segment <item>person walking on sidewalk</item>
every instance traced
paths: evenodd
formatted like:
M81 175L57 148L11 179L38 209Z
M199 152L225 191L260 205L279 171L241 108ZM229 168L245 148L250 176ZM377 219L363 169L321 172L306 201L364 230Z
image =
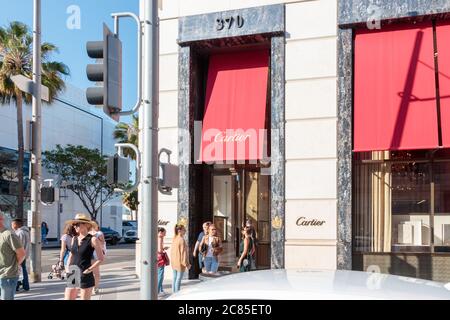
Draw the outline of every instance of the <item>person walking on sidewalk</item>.
M241 232L243 237L243 241L241 241L240 246L240 257L238 261L237 266L240 272L246 272L251 270L251 261L252 257L251 255L251 251L253 247L252 230L251 232L250 228L243 227Z
M47 239L46 239L49 232L49 228L46 222L43 221L41 224L41 238L42 244L48 244L48 243Z
M60 257L59 262L61 266L68 266L68 260L70 252L72 240L76 233L72 224L68 223L67 222L63 230L63 234L60 240L61 242Z
M256 252L257 240L257 236L256 231L254 227L251 219L247 219L245 226L245 229L250 229L251 233L252 242L252 246L250 252L251 258L251 265L250 269L252 270L256 270L257 266L256 265Z
M158 229L158 255L157 259L158 275L158 294L166 295L164 294L166 294L163 289L163 285L164 275L165 266L167 266L171 263L166 252L167 248L169 247L164 247L164 238L166 235L166 231L164 228L160 227Z
M208 232L209 227L211 223L210 221L206 221L208 222L204 222L202 226L203 227L203 231L199 233L197 240L194 247L193 256L195 258L197 257L197 253L201 250L200 244L202 243L203 238ZM203 258L204 258L202 254L198 255L198 261L200 272L203 272L204 267L204 263Z
M91 230L90 234L97 238L100 241L104 258L106 257L106 243L105 238L103 233L100 229L98 223L95 221L93 221L93 227ZM95 281L95 286L93 290L93 294L98 294L99 290L99 285L101 276L100 273L100 265L96 266L98 267L93 268L93 270ZM93 259L94 257L94 262L98 259L95 251L94 250Z
M21 242L26 254L25 258L21 264L23 279L22 281L18 281L16 288L16 292L20 290L20 286L22 286L23 290L28 291L30 290L27 267L26 263L30 256L31 246L31 241L29 229L23 225L23 219L13 219L11 225L11 226L15 233L19 238Z
M202 253L205 258L204 260L205 264L206 273L213 274L217 273L219 265L219 255L223 250L222 243L220 238L217 234L217 227L212 223L209 227L208 234L204 236L201 244L201 248L204 249Z
M6 229L4 223L5 219L4 215L0 211L0 296L1 300L14 300L14 297L19 276L19 267L26 257L26 253L18 236L10 230Z
M171 248L171 256L170 258L172 266L173 272L173 280L172 289L173 293L180 291L181 281L186 270L189 270L191 266L189 262L188 251L187 245L184 237L186 230L183 225L177 224L174 231L175 236L174 237Z
M69 267L73 265L77 267L80 273L75 272L75 277L79 276L79 279L74 279L65 290L65 300L75 300L77 297L78 289L80 289L80 296L82 300L90 300L94 286L95 288L95 279L93 273L93 269L100 265L103 261L104 257L101 242L95 237L88 233L94 224L86 214L77 214L74 220L68 221L75 227L76 235L71 242L71 250L68 261ZM93 256L94 250L97 255L97 259L94 264L92 264Z

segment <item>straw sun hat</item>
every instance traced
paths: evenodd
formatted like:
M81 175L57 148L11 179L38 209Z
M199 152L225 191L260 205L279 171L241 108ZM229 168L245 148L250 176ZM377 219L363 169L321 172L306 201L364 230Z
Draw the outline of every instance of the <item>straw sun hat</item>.
M71 224L80 223L84 223L92 225L90 226L95 226L96 224L95 222L91 220L90 216L86 215L87 214L78 213L73 220L70 220L66 221L66 223Z

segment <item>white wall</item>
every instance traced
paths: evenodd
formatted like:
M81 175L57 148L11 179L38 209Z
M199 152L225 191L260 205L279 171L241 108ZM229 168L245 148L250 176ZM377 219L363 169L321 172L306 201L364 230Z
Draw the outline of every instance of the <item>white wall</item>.
M178 164L178 45L176 41L178 37L178 14L176 19L166 19L165 13L178 1L163 1L163 11L160 11L160 79L160 102L158 146L160 148L166 148L172 151L171 158L171 162ZM172 195L164 195L159 192L159 206L158 204L159 219L170 223L163 226L167 232L166 241L169 245L173 237L173 232L177 219L177 207L178 203L177 190L174 190Z
M286 268L300 267L336 269L336 239L337 219L336 210L337 188L337 161L336 138L337 113L336 102L337 51L336 47L337 5L335 0L318 0L313 1L290 3L286 5L286 26L288 35L286 45L286 196ZM310 220L326 221L320 226L299 226L295 223L300 216Z
M162 9L159 13L161 21L161 41L160 68L161 72L160 87L160 141L159 146L169 148L177 155L177 121L178 49L176 43L178 28L178 17L227 10L281 3L286 3L286 134L286 268L303 267L336 269L336 231L337 225L336 204L337 194L336 183L337 161L336 140L337 110L336 106L337 56L336 42L337 38L337 0L288 1L276 0L162 0ZM168 197L160 196L160 215L171 221L176 221L176 196ZM304 216L309 219L326 220L322 226L296 226L297 219ZM169 227L169 238L173 235Z

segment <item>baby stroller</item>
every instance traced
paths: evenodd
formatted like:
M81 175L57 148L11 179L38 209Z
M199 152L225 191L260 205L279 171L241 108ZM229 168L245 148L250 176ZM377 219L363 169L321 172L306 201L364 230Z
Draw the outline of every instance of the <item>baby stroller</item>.
M51 268L51 271L48 276L48 279L52 279L55 278L59 279L64 280L66 276L64 265L61 261L57 261L59 262L57 264L53 264Z

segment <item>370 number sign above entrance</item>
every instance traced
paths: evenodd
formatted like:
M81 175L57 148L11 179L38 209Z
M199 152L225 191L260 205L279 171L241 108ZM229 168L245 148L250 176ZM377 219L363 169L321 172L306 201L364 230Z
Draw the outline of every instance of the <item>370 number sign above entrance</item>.
M242 16L238 15L234 17L233 16L226 18L220 18L216 19L216 29L217 31L221 31L225 29L230 29L234 26L236 28L242 28L244 24L244 20Z

